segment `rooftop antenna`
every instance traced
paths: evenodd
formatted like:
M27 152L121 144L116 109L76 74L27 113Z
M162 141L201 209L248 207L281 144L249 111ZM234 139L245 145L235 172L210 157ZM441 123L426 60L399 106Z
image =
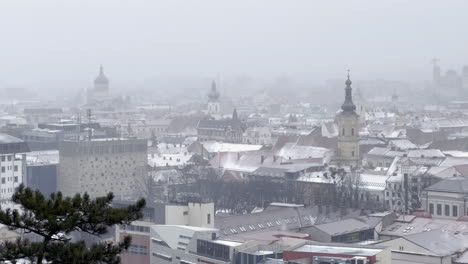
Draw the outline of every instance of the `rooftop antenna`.
M76 131L77 135L77 141L80 141L81 124L81 112L79 108L77 115L77 127Z
M91 141L92 136L91 121L92 113L91 109L87 109L88 125L88 140Z

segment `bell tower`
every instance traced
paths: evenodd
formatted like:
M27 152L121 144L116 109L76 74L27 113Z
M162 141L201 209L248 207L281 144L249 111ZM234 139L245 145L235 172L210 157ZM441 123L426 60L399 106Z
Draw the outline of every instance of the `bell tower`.
M221 112L221 105L219 100L220 94L217 90L215 81L213 80L210 91L208 94L208 99L209 97L208 104L208 114L213 115L219 115Z
M356 107L352 100L352 93L351 82L348 69L348 74L346 82L345 95L345 100L341 107L341 110L336 117L339 130L337 145L337 164L355 167L360 167L359 133L360 129L359 115L356 112Z

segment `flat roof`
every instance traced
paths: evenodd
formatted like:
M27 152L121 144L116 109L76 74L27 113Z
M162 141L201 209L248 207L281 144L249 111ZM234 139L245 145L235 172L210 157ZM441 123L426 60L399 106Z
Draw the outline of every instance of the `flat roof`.
M4 133L0 133L0 144L4 144L17 143L23 142L24 141L20 139Z
M380 249L363 248L357 247L343 247L339 246L319 245L304 245L292 251L297 252L308 252L312 253L331 254L353 255L364 256L373 256L383 251Z

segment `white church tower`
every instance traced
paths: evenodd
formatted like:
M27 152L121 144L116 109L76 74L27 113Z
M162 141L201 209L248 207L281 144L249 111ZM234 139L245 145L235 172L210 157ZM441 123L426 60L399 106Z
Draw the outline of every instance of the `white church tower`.
M219 100L220 94L217 90L215 81L212 82L210 93L209 91L208 96L209 99L208 102L208 106L207 113L210 115L215 116L219 116L221 113L221 105Z

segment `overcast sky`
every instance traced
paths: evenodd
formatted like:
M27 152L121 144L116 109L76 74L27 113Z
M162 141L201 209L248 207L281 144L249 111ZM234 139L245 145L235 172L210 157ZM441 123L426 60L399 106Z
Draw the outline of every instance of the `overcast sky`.
M22 85L43 88L61 86L65 88L91 85L100 64L104 65L110 79L115 82L133 82L140 83L144 80L164 76L235 76L241 74L266 78L280 76L308 76L317 82L343 76L346 69L351 68L354 78L417 79L429 79L431 58L439 57L444 71L449 67L459 70L464 63L468 64L468 1L434 0L364 0L360 1L302 0L188 0L184 1L94 0L65 1L61 0L0 0L0 85Z

